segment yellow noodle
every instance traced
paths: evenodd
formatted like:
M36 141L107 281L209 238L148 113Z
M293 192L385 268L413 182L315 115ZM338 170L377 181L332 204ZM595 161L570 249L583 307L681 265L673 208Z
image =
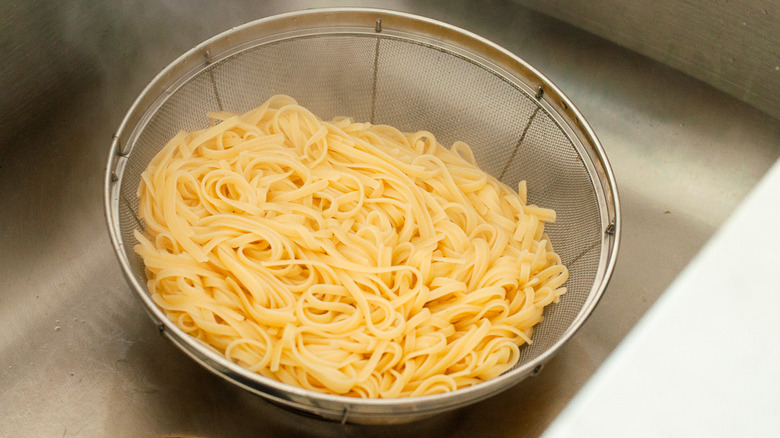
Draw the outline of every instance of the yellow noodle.
M515 192L478 168L472 150L462 141L444 149L430 132L404 133L390 126L356 122L342 117L326 123L287 96L276 96L242 115L223 111L211 113L212 125L204 130L179 133L156 155L142 175L138 190L139 212L146 230L136 232L136 251L144 260L151 297L179 327L235 362L263 376L314 391L357 397L384 398L411 397L450 391L491 379L511 369L520 358L519 347L531 341L532 327L542 319L543 307L560 299L568 273L544 233L544 224L555 220L555 211L527 204L524 180Z

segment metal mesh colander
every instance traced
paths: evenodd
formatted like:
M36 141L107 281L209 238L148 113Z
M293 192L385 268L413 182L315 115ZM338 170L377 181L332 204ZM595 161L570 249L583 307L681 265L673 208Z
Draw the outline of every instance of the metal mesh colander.
M162 332L195 360L226 379L284 405L340 421L371 422L406 421L472 403L503 390L536 371L585 321L605 288L615 262L620 227L616 188L609 164L593 132L567 98L545 78L521 60L482 38L439 22L400 13L360 9L326 9L287 14L247 24L210 39L176 60L153 80L130 109L113 142L106 182L106 213L112 240L125 274ZM222 109L240 113L255 107L273 94L288 94L325 120L338 116L392 125L404 131L430 130L445 147L458 139L470 144L481 167L513 188L523 179L528 180L529 202L557 210L558 221L546 228L555 248L570 271L567 293L558 304L546 308L544 321L534 330L533 343L524 347L517 367L494 380L446 394L394 400L367 400L315 393L264 378L233 364L178 329L149 298L142 263L134 251L133 229L143 227L137 216L136 192L142 171L162 146L181 129L192 130L208 126L207 112Z

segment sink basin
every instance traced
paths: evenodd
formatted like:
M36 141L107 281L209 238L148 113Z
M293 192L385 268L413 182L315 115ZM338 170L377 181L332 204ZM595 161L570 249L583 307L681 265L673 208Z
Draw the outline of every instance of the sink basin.
M510 1L471 2L390 2L381 6L427 16L470 30L512 51L550 78L578 107L601 140L615 172L623 210L623 237L617 267L601 303L579 332L541 372L497 396L451 414L393 427L342 425L292 413L232 386L197 366L160 335L125 282L109 241L103 213L103 174L111 138L128 107L147 82L175 57L214 34L251 20L295 9L323 6L322 2L233 2L230 6L214 3L165 2L88 4L83 2L43 7L36 1L14 6L0 21L6 35L0 44L14 57L0 72L2 123L0 130L0 272L0 388L0 435L59 436L156 436L175 433L197 436L253 436L261 429L267 437L299 434L372 436L539 436L723 222L780 155L780 124L778 120L685 74Z

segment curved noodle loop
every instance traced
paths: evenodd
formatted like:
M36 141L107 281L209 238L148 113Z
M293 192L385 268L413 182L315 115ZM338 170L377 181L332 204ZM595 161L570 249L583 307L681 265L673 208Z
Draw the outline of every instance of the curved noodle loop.
M516 193L479 169L468 146L459 141L446 150L430 132L403 133L392 127L354 122L343 117L325 123L288 96L274 96L257 108L241 115L225 112L211 113L212 127L194 132L179 132L151 161L138 188L139 210L146 232L136 231L138 254L144 259L150 294L179 327L244 367L279 381L316 391L356 397L389 398L434 394L476 384L511 369L519 359L519 346L530 341L533 326L542 319L543 307L560 299L568 274L543 231L545 222L555 220L555 211L526 204L525 182Z

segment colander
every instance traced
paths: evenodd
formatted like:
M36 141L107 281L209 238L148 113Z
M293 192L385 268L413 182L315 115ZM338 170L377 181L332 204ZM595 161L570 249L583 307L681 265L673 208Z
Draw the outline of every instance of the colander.
M406 422L470 404L505 390L540 369L580 327L593 310L609 281L616 259L621 226L617 190L610 165L594 132L566 96L529 64L487 40L447 24L409 14L373 9L317 9L275 16L236 27L202 43L177 59L154 78L133 104L114 136L109 156L105 186L105 210L112 242L127 280L162 333L198 363L227 380L286 407L342 422L371 423ZM168 140L181 129L192 130L208 126L207 112L220 109L243 113L278 93L290 95L325 120L340 116L394 126L404 131L429 130L446 146L459 139L471 145L479 166L513 188L523 179L527 180L529 202L557 210L558 221L545 227L552 243L570 272L566 293L559 303L549 306L515 367L497 378L449 393L400 399L363 399L312 392L257 375L228 360L182 331L154 304L147 289L143 263L134 252L133 229L144 229L138 216L136 192L143 169Z

